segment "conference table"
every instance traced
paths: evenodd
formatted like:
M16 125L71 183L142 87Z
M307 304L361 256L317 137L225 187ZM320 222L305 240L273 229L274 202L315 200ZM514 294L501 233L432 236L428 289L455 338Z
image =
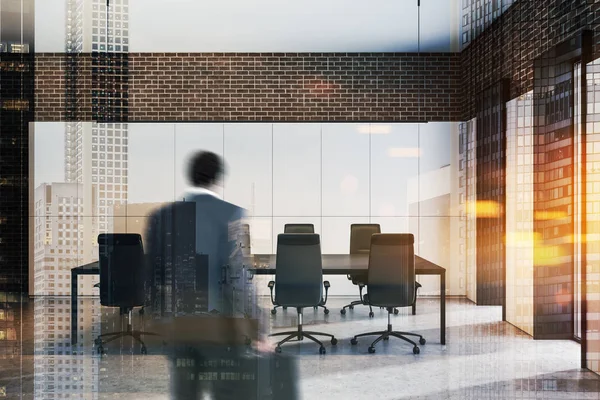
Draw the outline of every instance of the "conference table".
M322 254L322 267L324 275L346 275L364 273L368 272L369 254ZM421 257L415 255L415 275L436 275L440 276L440 339L442 345L445 345L446 310L445 281L445 268L437 265ZM272 254L257 254L253 255L253 266L247 269L251 274L258 275L274 275L276 272L276 255Z
M322 259L323 275L348 275L356 273L366 273L368 270L368 254L358 254L354 255L344 254L323 254ZM415 256L415 275L436 275L440 276L440 339L442 345L445 345L446 310L445 279L445 269L429 261L418 256ZM97 261L71 269L71 340L73 345L77 343L77 337L78 329L77 324L78 316L78 277L82 275L99 275L99 266ZM253 265L246 269L250 274L259 275L274 275L276 272L276 255L270 254L253 254Z

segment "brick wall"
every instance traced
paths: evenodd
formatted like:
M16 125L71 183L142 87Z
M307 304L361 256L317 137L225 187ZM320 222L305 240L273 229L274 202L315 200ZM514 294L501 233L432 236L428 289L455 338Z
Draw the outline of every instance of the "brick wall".
M70 119L88 120L102 118L92 111L95 96L91 94L104 90L114 81L121 108L126 104L127 112L113 112L108 104L106 113L128 121L266 120L281 121L347 121L370 120L405 121L414 120L443 121L457 121L460 117L460 58L458 54L429 53L425 54L389 53L320 54L306 53L265 54L199 53L128 53L126 80L104 71L92 68L94 56L87 54L79 55L77 61L69 60L67 54L36 54L36 121L62 121ZM77 77L73 78L73 69L67 73L69 63L78 62ZM74 85L66 99L65 89L69 83ZM102 80L93 74L107 74ZM79 107L76 113L71 112L72 107Z
M556 45L575 36L580 31L585 29L594 31L595 57L600 57L600 2L584 0L518 0L485 31L470 44L461 54L462 85L464 88L462 121L472 118L477 114L477 99L479 94L506 78L510 83L510 99L533 90L534 69L533 68L534 60Z

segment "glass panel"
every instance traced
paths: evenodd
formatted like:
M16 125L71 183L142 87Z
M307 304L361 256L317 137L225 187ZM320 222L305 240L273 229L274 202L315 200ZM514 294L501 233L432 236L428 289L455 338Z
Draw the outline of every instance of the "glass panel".
M177 196L175 192L175 145L174 124L145 123L143 124L131 124L129 135L129 162L128 203L153 203L174 201Z
M270 217L273 212L273 176L272 172L273 160L273 154L272 147L273 141L271 124L224 124L224 142L226 170L225 191L225 200L246 209L249 216L262 217Z
M285 217L320 216L322 208L321 187L321 128L319 124L273 124L273 215Z
M586 316L587 326L587 344L588 348L587 359L587 367L596 373L600 372L600 341L598 337L598 330L600 315L600 300L598 282L600 278L600 233L600 85L600 58L587 65L587 77L588 111L590 108L598 112L587 114L586 132L587 148L582 150L587 152L586 175L587 183L585 192L587 208L585 216L586 228L585 236L580 237L586 240L586 296L587 312Z
M533 228L534 215L533 210L533 126L532 113L533 109L532 96L531 92L507 103L507 133L506 196L506 320L529 334L533 336L533 267L535 238Z
M371 216L380 217L409 216L408 205L409 196L417 197L418 193L414 179L419 175L419 159L420 155L418 129L418 124L371 124L368 129L371 142Z
M341 216L346 217L369 216L369 135L360 132L360 125L354 124L322 124L322 145L323 153L322 157L323 193L323 216Z

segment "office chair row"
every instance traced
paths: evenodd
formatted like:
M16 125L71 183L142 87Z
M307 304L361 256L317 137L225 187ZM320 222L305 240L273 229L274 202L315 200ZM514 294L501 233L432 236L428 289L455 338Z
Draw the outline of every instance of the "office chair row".
M369 254L371 235L381 233L380 224L352 224L350 236L350 254ZM343 307L340 311L341 315L346 315L346 308L353 310L355 305L367 305L363 299L362 291L366 285L367 277L366 273L351 274L347 276L350 281L359 288L359 300L356 300ZM315 233L313 224L286 224L284 227L284 233ZM328 281L325 281L325 297L320 305L313 308L323 307L325 315L329 314L326 303L328 292L330 285ZM271 293L271 300L274 306L271 312L275 316L278 307L287 308L277 304L273 300L273 292L274 284L272 280L268 286ZM374 313L371 306L369 304L369 314L370 319L374 317ZM412 314L416 315L416 300L412 307ZM423 285L415 281L416 291ZM400 311L394 307L393 313L397 315Z
M391 337L399 338L413 345L413 354L419 354L420 350L417 344L406 336L414 336L418 338L419 344L424 345L427 341L419 334L392 330L391 313L397 313L397 307L413 306L416 301L418 285L415 280L414 236L410 234L382 234L378 232L367 235L367 227L372 230L378 230L379 226L353 225L354 237L369 238L368 251L363 247L351 247L351 251L370 252L368 273L348 278L359 286L361 300L346 305L343 310L359 304L386 308L388 312L388 325L386 331L369 332L356 335L351 339L351 344L356 345L359 337L378 335L368 348L369 353L375 353L375 345L382 340L387 340ZM292 340L310 339L320 346L319 353L326 354L324 344L314 336L329 336L332 345L337 345L337 340L332 334L303 330L303 308L325 306L329 282L323 282L323 277L320 238L319 234L298 232L300 228L286 226L286 233L278 234L276 261L276 280L269 282L272 302L277 307L295 307L298 314L298 330L275 333L270 336L286 336L276 344L276 352L281 352L281 345ZM366 285L368 292L363 295L362 290ZM325 298L322 296L325 287ZM305 225L303 229L311 229ZM276 294L273 298L273 288Z

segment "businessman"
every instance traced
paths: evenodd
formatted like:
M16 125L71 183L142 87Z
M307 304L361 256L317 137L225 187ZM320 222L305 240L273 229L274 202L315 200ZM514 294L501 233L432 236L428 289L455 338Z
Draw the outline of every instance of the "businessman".
M161 288L160 293L172 301L162 301L162 305L174 304L169 313L161 309L163 327L167 327L169 345L171 349L171 394L173 399L199 399L206 395L214 399L259 399L269 393L270 398L294 399L296 395L293 365L289 359L287 364L278 361L276 365L289 365L285 369L272 367L274 361L267 355L248 357L248 349L242 339L249 334L247 319L234 318L233 290L227 286L223 266L235 264L242 255L239 246L239 238L244 232L244 210L221 199L215 189L224 178L224 164L220 157L213 153L204 151L195 154L190 160L186 174L190 185L182 196L182 200L165 206L155 215L155 219L161 219L166 228L157 229L158 224L150 224L154 231L148 234L148 238L159 238L150 243L151 260L159 260L159 275L163 275L179 260L190 259L188 249L192 236L195 243L195 262L201 257L207 264L207 296L209 313L186 315L179 311L194 309L178 304L181 299L174 301L172 296L178 296L179 287L190 287L184 276L175 274L172 279L184 281L175 285L173 289ZM262 376L269 376L269 381L264 383ZM151 275L157 266L152 266Z
M220 157L211 152L199 152L191 158L188 168L188 179L191 186L186 189L183 201L195 203L196 231L196 253L208 256L208 309L229 315L233 312L230 296L222 294L220 287L223 277L223 267L230 263L230 258L235 250L244 212L242 208L222 200L216 192L215 187L222 181L224 174L224 165Z

